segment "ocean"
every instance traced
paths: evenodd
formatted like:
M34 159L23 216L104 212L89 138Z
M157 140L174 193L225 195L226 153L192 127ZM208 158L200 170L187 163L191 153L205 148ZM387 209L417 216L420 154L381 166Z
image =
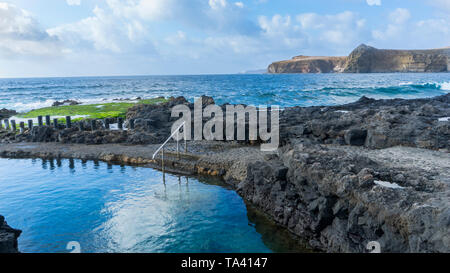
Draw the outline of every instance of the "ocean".
M71 99L77 100L83 103L104 103L115 99L152 98L157 97L184 96L192 101L197 97L204 95L212 96L218 104L227 103L241 103L251 105L278 105L282 107L295 106L334 105L352 102L357 100L362 96L374 98L414 98L431 97L448 93L450 89L450 73L430 73L406 74L399 73L395 74L286 74L276 75L268 74L204 75L178 76L144 76L44 78L0 79L0 108L13 109L20 112L50 106L56 101Z

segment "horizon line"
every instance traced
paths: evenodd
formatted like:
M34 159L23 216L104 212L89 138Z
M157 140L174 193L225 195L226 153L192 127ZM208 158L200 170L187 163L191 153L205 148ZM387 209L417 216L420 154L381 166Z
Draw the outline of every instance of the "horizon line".
M104 78L111 77L138 77L161 76L205 76L212 75L210 76L219 75L250 75L269 74L267 73L250 73L240 72L236 72L234 73L210 73L188 74L138 74L110 75L89 75L81 76L83 75L69 76L28 76L20 77L22 76L12 77L4 77L0 76L0 79L35 79L56 78L85 78L106 77Z

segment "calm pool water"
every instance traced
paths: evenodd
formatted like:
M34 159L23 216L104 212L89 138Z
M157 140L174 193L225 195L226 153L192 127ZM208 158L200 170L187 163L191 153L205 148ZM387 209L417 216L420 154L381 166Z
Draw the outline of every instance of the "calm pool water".
M66 252L67 242L76 241L80 243L82 252L168 252L301 252L305 250L286 231L274 225L266 218L247 206L241 198L232 190L219 183L200 181L198 179L166 175L166 184L162 182L162 173L152 169L112 165L89 161L65 160L0 159L0 214L5 216L10 225L23 230L19 243L20 252Z

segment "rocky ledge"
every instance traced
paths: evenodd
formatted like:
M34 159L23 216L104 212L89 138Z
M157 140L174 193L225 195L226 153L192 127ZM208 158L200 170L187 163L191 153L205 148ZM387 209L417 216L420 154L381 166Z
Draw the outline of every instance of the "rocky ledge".
M323 57L301 56L295 57L290 60L275 62L268 67L268 73L383 73L406 72L450 72L450 48L423 50L397 50L379 49L362 44L355 49L348 57Z
M18 253L18 244L17 240L21 233L21 231L16 229L14 229L7 225L7 224L3 216L0 215L0 253Z
M280 133L283 144L309 141L318 144L333 144L359 146L364 146L371 149L381 149L400 145L405 146L450 151L450 94L432 98L407 100L403 99L377 100L363 97L356 102L344 105L324 107L295 107L286 109L280 116Z
M241 196L293 233L306 240L316 249L329 252L366 252L367 243L375 241L380 244L382 252L450 252L450 121L450 94L433 98L408 100L376 100L363 97L357 102L341 106L301 107L286 108L280 116L280 128L281 146L275 153L264 153L251 142L194 141L189 143L187 153L177 158L175 145L170 145L165 152L166 171L221 177L229 184L235 187ZM169 134L173 120L170 116L170 108L179 103L194 107L183 98L173 98L167 103L159 106L141 105L131 108L127 114L128 122L135 120L135 130L108 133L103 130L81 131L76 129L72 132L45 127L35 130L56 130L41 139L34 139L34 133L3 137L4 144L0 145L0 157L79 158L152 167L161 165L160 159L152 160L151 156L161 142L159 136L165 139ZM96 134L124 136L117 144L85 145ZM79 134L86 134L82 144L59 140L78 139ZM27 143L30 136L33 141L41 142L60 141L57 143ZM155 141L153 145L130 145L141 141L145 143ZM204 98L205 105L215 102L210 98Z
M375 241L380 244L382 252L450 252L450 175L448 168L450 161L448 153L436 152L414 148L399 147L375 151L364 148L329 145L307 145L298 144L284 147L278 155L248 164L246 179L237 183L238 192L247 200L274 218L277 222L308 241L311 246L327 252L367 252L366 248L369 242Z

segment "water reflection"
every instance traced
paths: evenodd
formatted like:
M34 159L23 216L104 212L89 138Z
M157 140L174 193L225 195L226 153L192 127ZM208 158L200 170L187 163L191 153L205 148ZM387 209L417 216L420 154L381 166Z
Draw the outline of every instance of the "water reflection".
M75 171L75 164L74 159L70 158L72 159L69 159L69 168L73 174Z
M262 234L262 239L266 245L275 252L282 253L302 253L313 252L307 244L307 243L300 240L299 238L292 234L286 229L282 227L277 225L270 219L251 205L247 205L247 215L249 220L253 225L258 233Z
M47 168L47 160L46 159L42 159L41 163L42 161L41 165L44 170L48 169Z
M36 160L10 160L0 159L0 172L15 164L27 170L26 174L18 173L11 179L19 183L11 183L0 176L0 211L7 217L10 224L23 230L19 243L22 252L65 252L65 244L69 241L79 241L86 252L275 252L305 252L302 246L285 230L275 225L266 217L245 204L237 194L219 180L190 178L161 173L156 170L107 164L96 161L66 160L56 159L56 169L54 160L42 160L40 164L36 164ZM63 171L68 165L70 172Z
M98 160L94 160L94 169L97 170L99 169L100 165Z
M50 159L49 162L50 166L50 170L52 170L52 172L55 168L54 160L52 159Z

